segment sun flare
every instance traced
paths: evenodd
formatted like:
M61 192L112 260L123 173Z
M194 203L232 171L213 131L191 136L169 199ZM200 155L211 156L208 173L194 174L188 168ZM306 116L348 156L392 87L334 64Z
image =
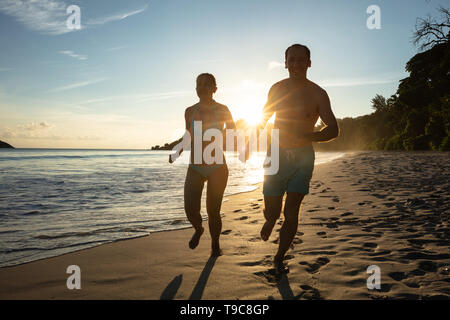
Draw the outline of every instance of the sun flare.
M266 101L267 95L265 88L261 85L249 80L245 80L240 83L240 85L230 92L230 102L229 107L235 121L244 120L247 125L253 126L259 123L262 119L264 105Z

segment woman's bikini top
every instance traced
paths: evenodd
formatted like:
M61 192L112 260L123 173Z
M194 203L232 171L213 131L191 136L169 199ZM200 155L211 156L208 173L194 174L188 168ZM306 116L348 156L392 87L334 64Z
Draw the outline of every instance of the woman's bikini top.
M215 128L219 130L221 130L223 129L223 125L221 128L217 115L216 108L216 104L214 100L213 105L213 110L215 118L215 124L212 125L206 128L202 127L202 130L203 132L211 128ZM193 132L194 124L196 113L197 113L199 108L198 103L194 108L194 112L191 121L191 132ZM198 120L196 121L200 121L202 120Z

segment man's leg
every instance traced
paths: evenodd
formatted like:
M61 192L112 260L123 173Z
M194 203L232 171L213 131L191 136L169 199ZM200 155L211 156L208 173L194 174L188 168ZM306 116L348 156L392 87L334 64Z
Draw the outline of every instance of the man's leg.
M226 165L225 165L218 168L212 172L208 178L207 187L207 196L206 200L208 217L209 228L211 236L212 245L212 249L211 256L220 256L222 253L220 247L219 239L222 228L222 223L221 219L220 212L224 191L227 184L228 176L228 169Z
M188 219L195 229L195 231L189 243L189 247L192 249L196 248L199 242L200 238L204 231L204 229L202 226L202 218L200 213L201 203L201 197L204 185L205 179L197 172L193 169L189 167L187 173L184 188L184 202L185 212Z
M283 260L286 253L289 248L291 243L294 238L297 231L298 225L298 219L300 206L304 196L303 194L294 192L288 192L285 203L284 212L285 219L282 226L280 231L279 248L277 253L274 259L275 268L280 270L283 269Z
M264 196L265 207L264 212L264 216L266 221L262 228L260 233L261 237L264 241L268 240L276 222L279 218L281 213L282 203L283 196Z

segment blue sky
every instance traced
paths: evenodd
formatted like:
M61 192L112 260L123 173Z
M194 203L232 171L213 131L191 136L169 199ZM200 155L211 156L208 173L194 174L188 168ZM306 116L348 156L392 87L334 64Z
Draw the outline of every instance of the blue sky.
M437 14L436 8L446 1L420 0L389 0L383 1L345 0L287 1L241 0L237 1L195 0L72 1L44 0L26 1L0 0L0 116L0 139L18 147L88 148L145 148L177 139L184 131L184 109L198 101L195 92L195 78L201 72L211 72L217 77L218 89L215 99L229 106L235 119L256 120L262 108L270 85L288 76L284 63L284 49L295 42L305 44L310 48L312 64L307 76L328 91L336 117L340 118L371 113L370 100L378 93L388 97L395 93L399 80L407 76L404 70L405 63L418 51L411 42L416 18ZM375 4L381 8L381 30L368 30L366 7ZM68 30L66 8L73 4L81 8L81 30Z

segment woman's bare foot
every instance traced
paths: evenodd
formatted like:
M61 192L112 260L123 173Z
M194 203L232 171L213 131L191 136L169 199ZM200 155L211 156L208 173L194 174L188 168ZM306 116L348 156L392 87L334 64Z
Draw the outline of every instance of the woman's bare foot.
M190 241L189 242L189 248L194 249L198 246L200 238L204 231L204 229L203 227L199 227L201 228L195 230L195 232L192 237Z
M262 240L267 241L269 238L274 227L275 223L275 221L271 222L273 221L266 220L266 221L262 228L260 232L260 237L261 235Z

